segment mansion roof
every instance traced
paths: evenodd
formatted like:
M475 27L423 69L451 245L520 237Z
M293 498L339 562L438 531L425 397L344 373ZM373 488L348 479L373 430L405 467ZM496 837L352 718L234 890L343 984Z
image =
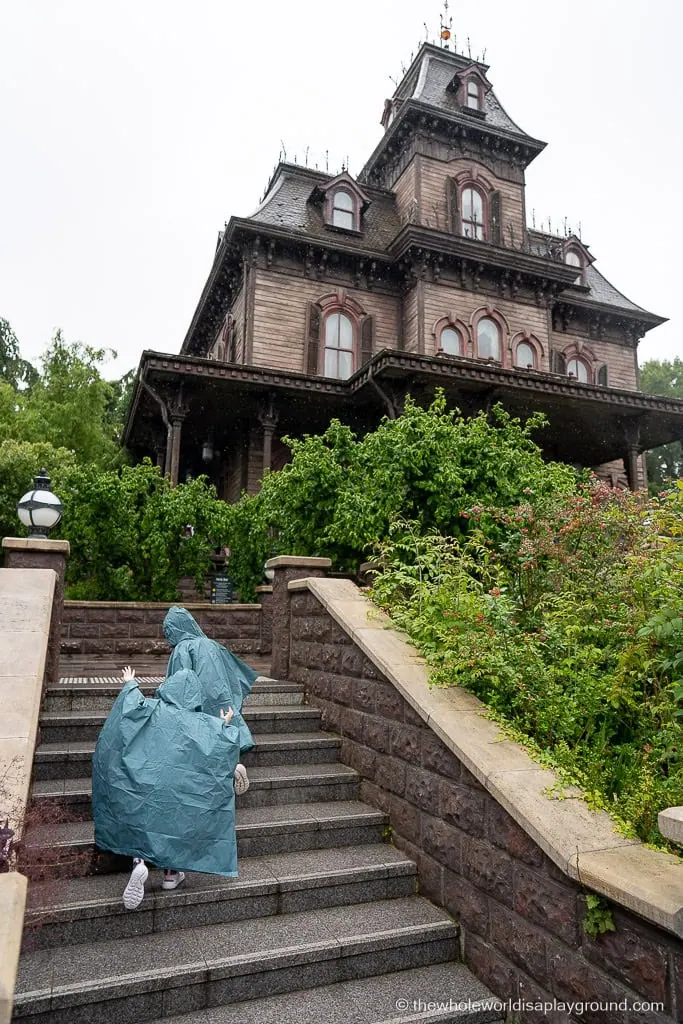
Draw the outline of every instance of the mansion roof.
M394 95L394 101L411 99L448 113L460 114L462 109L450 87L456 71L465 71L470 68L476 68L484 75L488 69L486 65L431 45L425 45L420 51L414 63ZM483 109L484 118L487 124L524 137L531 139L508 115L491 89L486 92Z

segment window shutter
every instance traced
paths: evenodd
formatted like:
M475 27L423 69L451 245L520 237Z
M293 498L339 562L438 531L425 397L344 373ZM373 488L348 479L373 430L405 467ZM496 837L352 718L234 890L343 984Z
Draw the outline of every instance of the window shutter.
M493 191L490 196L491 224L491 233L490 240L493 244L502 245L501 206L501 193L498 191Z
M597 380L598 385L603 386L608 386L608 368L606 364L604 364L598 369Z
M374 352L374 317L370 315L363 317L361 328L361 366L371 359Z
M448 200L450 223L452 232L457 234L459 230L458 221L458 186L455 179L449 179L447 184L448 194Z
M309 375L317 375L319 372L319 358L321 323L321 309L319 305L312 302L308 304L306 332L306 348L304 364L305 368L305 372Z
M563 354L556 350L550 350L550 368L553 373L565 375L566 373L566 360Z

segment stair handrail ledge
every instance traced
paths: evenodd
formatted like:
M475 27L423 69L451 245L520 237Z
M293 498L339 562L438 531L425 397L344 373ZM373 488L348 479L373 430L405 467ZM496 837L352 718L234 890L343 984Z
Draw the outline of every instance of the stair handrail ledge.
M650 849L638 840L621 836L608 813L591 809L577 790L562 786L554 772L537 764L522 746L507 737L487 715L487 708L477 697L460 687L446 689L430 687L428 666L409 641L351 580L303 578L288 582L289 592L309 591L364 654L395 688L427 725L562 872L586 888L626 908L683 939L683 865L678 857ZM564 790L564 799L551 799L548 793Z
M55 570L38 568L0 568L0 617L3 627L0 637L0 705L2 709L0 732L0 826L7 820L15 842L20 837L30 789L32 767L38 732L38 721L45 677L53 605L57 576ZM0 878L0 1024L10 1024L26 902L27 879L15 869L14 859L10 857Z

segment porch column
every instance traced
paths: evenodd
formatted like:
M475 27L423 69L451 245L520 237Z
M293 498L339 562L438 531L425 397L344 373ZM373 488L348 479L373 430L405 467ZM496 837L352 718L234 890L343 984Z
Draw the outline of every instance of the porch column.
M164 471L165 475L169 476L173 486L177 486L179 479L179 468L182 425L186 417L189 408L183 403L182 386L179 393L174 399L167 401L168 426L166 452Z
M624 425L624 432L626 443L626 452L624 460L629 487L633 492L639 489L639 467L638 462L640 454L640 430L638 422L626 422Z
M271 469L272 453L272 442L274 431L278 421L278 415L274 405L273 396L270 395L267 402L262 408L259 414L259 421L263 429L263 476Z
M170 478L173 486L178 485L179 471L180 447L183 418L176 417L171 420L171 449Z

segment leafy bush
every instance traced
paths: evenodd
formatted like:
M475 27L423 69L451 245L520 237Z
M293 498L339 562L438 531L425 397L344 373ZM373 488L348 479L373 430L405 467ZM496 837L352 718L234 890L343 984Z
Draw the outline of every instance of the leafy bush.
M71 555L67 565L68 597L77 599L173 601L177 596L177 582L182 575L194 576L200 585L211 567L210 556L215 546L225 544L228 531L229 507L217 499L214 488L202 477L174 487L148 459L143 464L114 471L101 471L92 465L73 468L64 478L60 492L64 507L61 535L70 541ZM194 537L184 537L184 528L188 523L194 525Z
M267 476L257 497L244 497L231 514L231 541L240 588L246 590L261 582L262 559L272 552L328 556L340 570L353 570L369 556L400 516L414 521L421 533L434 529L457 538L469 532L469 520L460 512L475 499L507 508L520 500L526 487L540 496L573 491L577 474L567 465L546 463L531 436L545 424L542 415L531 417L524 426L497 405L488 418L484 412L468 420L448 408L442 391L427 410L407 399L404 415L394 420L384 419L377 430L358 440L350 428L334 420L323 435L286 440L293 452L292 462L281 471Z
M572 495L528 496L512 511L479 504L470 505L471 531L465 539L449 539L400 526L382 547L383 573L375 582L374 597L410 635L435 669L433 680L437 685L464 685L480 697L496 716L532 744L539 756L581 786L593 804L608 808L644 840L662 843L657 827L658 810L683 803L683 741L681 725L683 693L683 550L683 488L652 501L593 482Z

